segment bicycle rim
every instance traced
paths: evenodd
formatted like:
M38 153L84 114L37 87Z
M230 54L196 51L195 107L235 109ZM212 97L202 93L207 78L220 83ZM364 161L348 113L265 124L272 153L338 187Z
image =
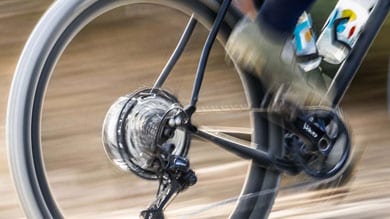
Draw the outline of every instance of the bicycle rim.
M17 70L12 84L7 119L7 139L10 150L10 160L16 186L25 211L29 218L59 218L63 217L50 191L46 177L44 164L42 160L40 130L42 106L46 88L53 69L65 48L75 35L88 23L96 17L105 12L123 5L138 3L152 3L175 8L187 14L196 13L199 21L208 28L215 15L215 9L219 7L217 2L204 1L165 1L139 0L137 1L85 1L81 3L77 1L57 1L45 15L34 31L27 44L19 61ZM267 216L272 205L280 174L264 170L251 164L241 195L254 194L266 190L273 190L268 195L246 199L239 200L232 218L263 218ZM255 132L252 137L252 141L262 149L274 154L282 154L280 147L267 148L267 145L281 145L280 130L268 123L258 114L252 114L252 121ZM240 74L241 78L245 87L248 101L255 108L262 95L262 90L257 80L248 75ZM219 37L221 43L225 41L232 27L239 18L237 13L230 11L222 28Z

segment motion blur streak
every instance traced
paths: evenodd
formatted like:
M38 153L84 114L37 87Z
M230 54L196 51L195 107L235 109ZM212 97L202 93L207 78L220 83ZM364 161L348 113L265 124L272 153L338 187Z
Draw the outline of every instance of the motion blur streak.
M144 52L150 43L156 40L156 36L146 34L151 30L159 30L159 21L166 18L164 12L155 14L155 18L147 21L142 18L142 13L152 14L148 11L136 11L135 15L125 8L108 15L92 25L79 37L69 50L68 58L60 63L63 71L52 80L56 81L48 94L50 99L44 124L49 124L57 112L61 115L72 115L80 112L86 119L76 122L80 127L74 127L65 119L55 120L57 125L49 126L44 130L47 135L45 141L53 143L55 150L45 149L49 178L56 195L67 216L71 218L126 218L130 215L138 214L134 207L141 202L144 208L151 200L151 196L144 195L154 191L156 185L148 183L139 184L135 200L130 198L122 186L127 185L129 177L110 166L99 141L83 142L75 146L72 142L81 139L83 134L90 135L83 127L94 119L103 117L107 106L98 104L91 96L95 89L105 89L100 98L112 102L117 97L103 83L110 82L112 75L118 71L120 63L135 57L142 62L130 78L125 71L119 73L119 78L111 82L123 87L119 94L127 94L127 82L140 78L163 65L163 61L150 60L150 53ZM390 126L386 101L387 71L390 52L390 20L388 19L370 51L342 104L345 116L352 130L354 146L359 160L354 171L353 180L343 187L316 191L300 188L296 190L281 191L277 199L270 218L384 218L390 217L390 144ZM0 1L0 195L0 218L24 218L23 213L19 206L7 166L6 149L4 138L4 118L9 87L17 59L30 32L44 10L53 1L30 1L24 0L10 1ZM199 166L199 174L206 192L217 190L209 196L217 196L221 199L230 199L229 191L217 192L221 184L234 185L242 181L247 163L236 160L227 165L211 166L233 158L226 153L217 158L208 150L194 147L194 153L203 160L193 160L194 164ZM195 207L185 209L187 213L192 214L194 218L209 217L217 218L222 217L225 206L216 207L223 213L213 210L196 213L203 206L196 206L206 198L199 197L190 189L185 197L179 197L181 201L193 203ZM218 46L214 52L215 61L210 61L208 68L215 73L208 78L211 85L227 86L223 80L225 72L219 70L224 58L223 50ZM132 50L137 53L132 57L122 56L127 52L120 48L130 40L126 37L137 34L147 42ZM189 52L190 59L183 62L188 65L181 70L187 70L190 82L193 69L188 66L196 66L199 50ZM93 60L103 60L116 54L122 60L111 58L106 62L112 62L110 66L102 67L101 62L96 65L81 61L87 55ZM163 56L167 58L177 38L158 38L172 46L165 48ZM80 153L92 154L98 157L97 163L90 164L89 158L82 157ZM71 108L78 100L89 106L97 105L93 108ZM282 182L283 187L300 179L294 177ZM237 100L243 97L235 93L235 85L228 85ZM168 19L167 23L180 28L184 25ZM202 43L205 33L196 38L195 43ZM174 209L167 213L178 216ZM102 121L95 121L97 130ZM229 93L223 93L224 97L230 99ZM236 114L229 119L240 119ZM94 75L102 68L104 73ZM56 145L59 139L66 143ZM180 86L190 87L190 83ZM218 177L212 178L217 171ZM207 94L199 98L207 98ZM239 192L239 188L231 194ZM133 15L136 19L130 20Z

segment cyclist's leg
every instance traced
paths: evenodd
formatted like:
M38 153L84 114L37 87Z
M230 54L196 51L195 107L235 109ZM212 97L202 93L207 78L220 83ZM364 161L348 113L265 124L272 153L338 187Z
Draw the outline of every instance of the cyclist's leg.
M264 0L253 0L255 8L258 9L260 9L262 5L264 2Z
M305 10L306 10L317 0L265 0L259 12L257 17L257 21L262 25L266 25L268 29L274 31L279 34L290 35L292 34L295 27L299 18Z
M318 104L321 97L325 96L322 90L313 90L306 82L302 76L302 73L296 64L294 53L290 43L285 44L291 35L300 16L316 0L266 0L262 6L255 22L245 19L235 28L228 41L226 49L231 58L240 66L258 74L263 81L266 87L272 89L278 89L280 84L288 84L293 92L286 94L286 99L301 105L303 104L310 105ZM311 96L310 100L306 99L309 94ZM325 100L325 103L329 102Z

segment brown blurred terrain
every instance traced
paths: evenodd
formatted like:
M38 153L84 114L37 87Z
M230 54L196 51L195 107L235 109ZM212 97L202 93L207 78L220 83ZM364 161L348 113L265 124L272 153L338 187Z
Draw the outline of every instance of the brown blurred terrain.
M150 86L167 59L175 45L186 20L180 15L172 15L171 11L160 10L147 18L143 16L152 14L148 8L141 7L133 8L129 7L117 10L99 19L82 31L66 51L57 68L48 89L42 127L45 160L49 179L53 192L65 214L71 218L131 218L150 202L156 186L155 182L145 182L130 174L120 172L106 159L100 139L101 125L108 107L118 97L141 87ZM355 151L363 152L355 170L353 179L341 188L315 191L300 187L296 190L282 189L269 218L390 218L390 133L390 123L386 103L387 70L390 53L390 23L388 19L371 49L342 104L345 116L352 130ZM17 60L31 30L51 1L18 1L5 0L0 2L0 192L0 218L24 218L8 169L4 136L4 124L8 92ZM170 210L171 215L186 215L182 212L201 212L192 214L192 218L220 218L230 206L230 202L215 208L223 214L207 210L203 203L214 203L238 195L248 164L213 146L197 141L192 146L190 154L192 164L198 174L200 181L198 185L179 196ZM245 102L237 75L231 73L233 68L226 64L222 48L216 45L211 56L200 99L200 109L204 109L243 106ZM206 35L205 31L199 28L174 73L176 75L167 81L167 87L182 100L188 100L200 50ZM248 115L237 113L200 114L196 116L200 124L223 126L234 124L240 128L248 124ZM295 180L299 184L300 178L290 178L289 183Z

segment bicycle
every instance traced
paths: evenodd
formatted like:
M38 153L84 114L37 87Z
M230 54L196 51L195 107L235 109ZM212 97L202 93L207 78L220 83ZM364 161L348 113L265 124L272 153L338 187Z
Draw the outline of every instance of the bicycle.
M196 115L198 97L211 48L217 38L221 44L225 43L234 25L243 17L228 1L176 1L172 0L156 1L152 0L126 1L60 1L55 2L36 27L24 49L15 74L10 95L7 119L7 139L10 150L11 167L22 204L27 216L33 218L62 218L63 216L54 199L47 180L41 150L41 120L45 93L52 73L59 58L69 43L81 29L98 16L112 9L129 4L147 3L165 6L175 9L190 17L188 23L175 51L153 86L138 91L130 90L132 93L119 99L108 111L103 130L103 136L108 156L119 166L145 179L159 180L160 187L155 202L141 214L146 218L163 218L163 210L173 195L187 189L197 182L196 176L189 166L187 155L192 135L208 140L243 158L252 160L240 198L231 214L231 218L265 218L271 210L282 171L295 175L301 171L318 178L330 178L338 174L344 167L347 161L350 148L349 134L337 110L339 104L368 48L388 13L390 2L386 0L379 0L372 13L364 30L349 56L338 69L328 89L336 94L333 100L333 110L315 109L303 109L296 112L293 120L265 112L263 107L268 97L259 80L241 69L237 69L247 101L247 105L253 130L251 137L239 132L204 129L193 124L192 115ZM162 87L185 48L193 31L199 23L210 30L201 56L188 106L183 107L177 97ZM333 151L333 147L341 138L342 152L329 169L319 169L309 161L316 161L310 153L318 157L327 156ZM326 127L337 126L336 133L333 137L318 123L326 123ZM286 138L285 129L289 131L288 136L290 146L284 146L283 142ZM140 130L128 123L127 119L145 128ZM156 121L152 115L159 115L160 119ZM311 152L302 152L303 147ZM128 130L138 130L134 134ZM153 145L151 149L143 145ZM145 157L140 156L141 153L146 153ZM128 138L127 132L133 135ZM281 108L290 112L288 108Z

